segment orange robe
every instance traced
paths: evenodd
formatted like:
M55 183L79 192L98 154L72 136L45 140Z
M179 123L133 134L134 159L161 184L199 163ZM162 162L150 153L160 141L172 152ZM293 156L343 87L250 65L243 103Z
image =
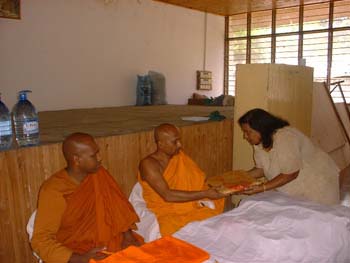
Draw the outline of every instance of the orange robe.
M200 263L208 259L209 259L209 254L205 251L190 244L184 241L175 238L171 236L167 236L146 244L140 247L131 246L104 259L99 261L92 260L88 263L114 263L118 262L129 263L157 263L161 262L174 263Z
M119 188L117 184L110 174L102 167L97 172L86 177L80 184L69 177L66 171L62 170L55 174L43 184L40 191L38 203L38 207L32 242L32 247L45 262L52 263L68 262L72 253L85 253L95 247L107 246L109 251L119 251L122 240L122 233L131 228L135 228L135 223L139 221L137 216L133 208Z
M215 209L201 206L198 201L192 201L179 203L177 202L167 202L155 191L151 188L147 182L142 180L139 173L138 179L143 189L143 197L146 202L148 208L155 213L160 227L160 231L163 236L172 234L188 223L197 220L202 220L217 215L223 211L224 207L224 199L215 200ZM173 190L194 191L198 191L207 188L205 182L205 175L201 169L195 164L193 160L181 151L180 153L172 157L168 165L163 174L163 177L168 184L169 188Z

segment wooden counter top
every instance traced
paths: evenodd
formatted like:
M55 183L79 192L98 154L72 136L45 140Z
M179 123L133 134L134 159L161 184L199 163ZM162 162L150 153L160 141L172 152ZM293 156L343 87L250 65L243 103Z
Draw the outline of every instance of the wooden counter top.
M160 105L156 106L130 106L103 108L85 109L79 109L56 111L39 112L39 117L40 137L41 145L51 143L61 142L68 135L74 132L85 132L97 137L125 134L151 130L158 125L162 123L171 123L179 127L193 125L199 122L187 121L183 121L180 117L189 116L207 116L214 111L218 111L229 119L233 119L233 107L200 106L188 105Z

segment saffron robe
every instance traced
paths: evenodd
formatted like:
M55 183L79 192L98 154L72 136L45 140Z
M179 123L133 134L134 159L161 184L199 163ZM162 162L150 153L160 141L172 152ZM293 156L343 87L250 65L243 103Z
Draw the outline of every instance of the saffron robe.
M68 262L73 252L81 254L85 253L93 248L98 247L106 246L109 251L120 251L123 232L135 227L135 223L139 221L137 216L133 208L126 198L113 178L102 166L96 173L88 175L80 184L70 177L64 169L56 173L44 183L40 190L37 215L34 228L33 238L31 243L34 250L45 262L54 263Z
M211 209L202 205L198 201L178 202L166 202L144 179L143 181L139 173L138 179L143 189L143 196L148 208L156 215L162 236L171 235L185 225L190 222L198 220L202 220L217 215L223 211L224 207L224 198L218 200L214 200L215 205L215 209ZM170 189L174 190L191 191L198 191L207 189L205 182L205 175L201 169L197 166L193 160L181 151L179 153L171 158L163 174L163 177L167 183Z
M108 257L104 259L99 261L92 260L88 263L113 263L117 262L130 263L154 263L158 262L177 263L200 263L208 259L209 259L209 254L205 251L186 242L171 236L166 236L144 245L140 247L131 246Z

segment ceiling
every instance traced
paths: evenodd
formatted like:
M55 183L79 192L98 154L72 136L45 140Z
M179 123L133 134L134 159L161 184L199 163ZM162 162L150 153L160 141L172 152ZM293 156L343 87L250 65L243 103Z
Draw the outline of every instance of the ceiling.
M153 0L155 1L162 2L175 5L206 12L224 16L248 12L249 11L257 11L273 9L274 4L276 8L281 8L294 6L298 6L302 2L304 2L304 5L317 3L330 2L326 0L275 0L271 1L265 0Z

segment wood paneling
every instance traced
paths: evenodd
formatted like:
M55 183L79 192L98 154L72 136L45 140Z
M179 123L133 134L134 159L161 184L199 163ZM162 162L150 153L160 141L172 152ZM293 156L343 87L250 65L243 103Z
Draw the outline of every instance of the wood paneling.
M333 104L332 99L329 94L329 90L325 87L325 83L318 82L314 82L313 91L312 114L311 137L312 141L316 144L320 146L325 152L329 153L339 148L343 147L346 143L346 138L344 135L340 121L337 117Z
M180 6L201 11L220 15L227 16L235 14L238 14L250 11L254 11L271 10L274 6L277 8L282 8L286 7L299 6L302 1L298 0L273 0L275 1L267 0L154 0L157 1ZM326 0L304 0L304 5L317 3L330 2Z
M26 224L32 212L36 209L37 196L41 183L56 171L64 167L65 163L61 151L61 143L40 146L0 152L0 232L0 262L24 263L35 262L30 248L26 231ZM181 127L182 142L184 150L188 153L209 176L219 174L232 169L232 146L233 130L232 119L219 122L212 122L189 126ZM152 130L141 132L96 138L96 140L100 148L103 164L110 172L121 186L126 195L128 195L136 181L138 166L140 160L155 149Z
M246 170L250 169L254 166L253 153L253 147L243 138L243 134L238 123L238 119L249 110L256 108L261 108L288 121L290 125L298 129L308 136L311 134L312 93L313 85L313 69L309 67L278 64L242 64L237 66L236 77L236 89L234 121L234 128L236 132L234 135L234 150L233 148L234 161L233 165L234 169L242 169Z

